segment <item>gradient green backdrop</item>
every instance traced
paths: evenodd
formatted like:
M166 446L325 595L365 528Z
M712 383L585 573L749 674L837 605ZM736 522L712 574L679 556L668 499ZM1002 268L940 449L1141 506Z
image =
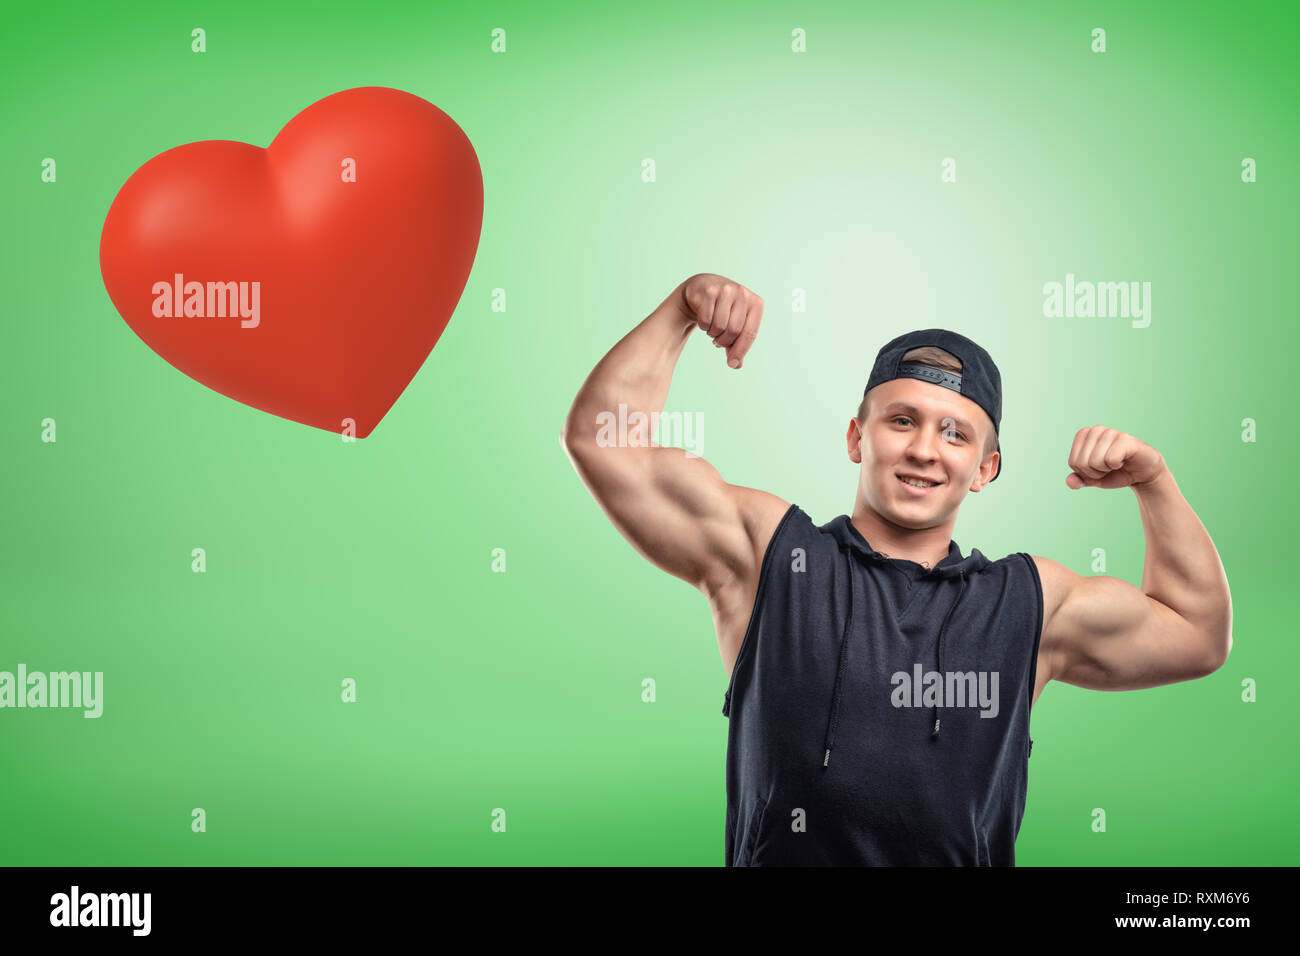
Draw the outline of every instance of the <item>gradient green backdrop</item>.
M1004 476L964 504L954 538L995 558L1023 549L1088 573L1093 548L1106 549L1109 573L1140 584L1145 543L1132 491L1068 490L1066 458L1078 428L1105 423L1158 447L1219 549L1233 589L1235 646L1227 665L1205 680L1122 694L1050 684L1033 711L1028 807L1016 850L1019 864L1288 864L1296 858L1295 624L1293 369L1296 328L1297 24L1287 5L971 4L484 4L193 4L180 14L163 5L82 3L7 9L4 88L3 617L0 669L104 671L105 711L97 721L70 710L0 710L0 863L77 865L306 864L722 864L726 680L705 598L636 555L585 491L556 440L569 404L596 360L689 274L719 271L765 296L763 332L740 373L698 338L680 360L667 408L704 415L703 454L731 482L770 489L825 521L852 508L856 474L843 438L878 346L906 329L949 326L984 344L1004 374ZM485 214L479 255L458 309L434 353L373 435L356 443L243 406L184 377L148 349L115 313L98 273L99 230L118 187L150 157L184 142L229 138L265 146L292 115L331 92L370 84L406 89L444 108L472 138L484 170ZM1152 323L1042 317L1042 285L1077 279L1152 282ZM339 702L342 678L358 680L358 703ZM194 26L207 29L208 53L189 52ZM208 573L190 572L193 547L207 549ZM42 158L57 159L57 183L40 182ZM57 419L57 444L40 442L43 418ZM1258 161L1258 183L1241 182L1242 158ZM1108 833L1090 831L1092 808L1107 810ZM943 158L957 159L957 183L939 181ZM1092 28L1106 28L1108 52L1090 51ZM190 832L193 807L207 810L207 833ZM1258 681L1258 703L1240 701L1244 678ZM506 29L507 53L490 52L492 29ZM491 573L492 549L506 549L507 573ZM793 29L807 31L807 53L790 52ZM640 700L645 677L657 681L657 703ZM1244 418L1257 421L1257 443L1241 441ZM793 289L807 290L807 312L792 310Z

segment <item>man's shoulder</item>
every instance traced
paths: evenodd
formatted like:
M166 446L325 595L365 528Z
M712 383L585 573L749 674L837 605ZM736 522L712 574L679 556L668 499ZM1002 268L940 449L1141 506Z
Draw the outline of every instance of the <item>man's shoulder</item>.
M1040 578L1042 573L1036 556L1023 552L1011 552L998 559L986 558L987 562L983 570L994 572L1005 572L1009 570L1022 573L1026 573L1036 578ZM983 553L974 548L974 553Z
M1052 559L1037 555L1025 555L1029 560L1030 565L1034 570L1043 594L1045 618L1048 622L1075 582L1083 577L1064 565Z

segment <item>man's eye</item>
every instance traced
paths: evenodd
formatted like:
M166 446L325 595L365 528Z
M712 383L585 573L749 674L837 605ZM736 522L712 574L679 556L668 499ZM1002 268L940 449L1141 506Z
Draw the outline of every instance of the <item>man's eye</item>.
M962 433L954 429L948 429L943 433L945 437L951 439L958 438L965 442L969 439ZM910 423L910 419L903 416L897 416L891 419L891 423L899 422Z

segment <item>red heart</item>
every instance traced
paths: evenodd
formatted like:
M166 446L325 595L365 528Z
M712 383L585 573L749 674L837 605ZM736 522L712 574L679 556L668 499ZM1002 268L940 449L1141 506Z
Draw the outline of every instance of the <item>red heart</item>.
M370 87L342 91L318 101L294 117L266 148L222 139L185 144L153 157L127 180L110 207L101 236L100 265L107 292L123 319L145 343L175 368L224 395L278 416L341 434L352 419L356 437L367 437L392 406L437 343L464 289L476 252L482 226L483 190L478 158L465 133L444 112L425 100L397 89Z

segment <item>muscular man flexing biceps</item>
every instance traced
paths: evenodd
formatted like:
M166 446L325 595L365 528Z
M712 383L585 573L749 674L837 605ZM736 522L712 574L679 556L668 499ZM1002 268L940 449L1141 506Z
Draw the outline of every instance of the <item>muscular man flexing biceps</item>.
M700 589L710 601L721 659L730 681L722 711L728 717L726 865L1010 865L1026 802L1031 710L1049 679L1103 691L1145 688L1203 677L1223 664L1231 645L1231 602L1224 570L1209 535L1181 494L1160 452L1130 435L1100 425L1078 430L1068 456L1068 488L1133 488L1148 545L1142 587L1105 575L1083 576L1048 558L1017 552L992 562L975 548L966 556L952 537L960 504L1001 474L1001 376L990 355L970 338L945 329L920 329L897 337L881 348L846 436L848 458L859 466L854 511L818 527L803 510L768 492L727 483L709 463L678 448L603 443L600 423L621 406L652 418L661 413L680 351L697 326L725 350L730 368L740 368L762 319L763 299L724 277L699 273L684 282L600 361L579 391L560 438L581 479L622 535L654 564Z

